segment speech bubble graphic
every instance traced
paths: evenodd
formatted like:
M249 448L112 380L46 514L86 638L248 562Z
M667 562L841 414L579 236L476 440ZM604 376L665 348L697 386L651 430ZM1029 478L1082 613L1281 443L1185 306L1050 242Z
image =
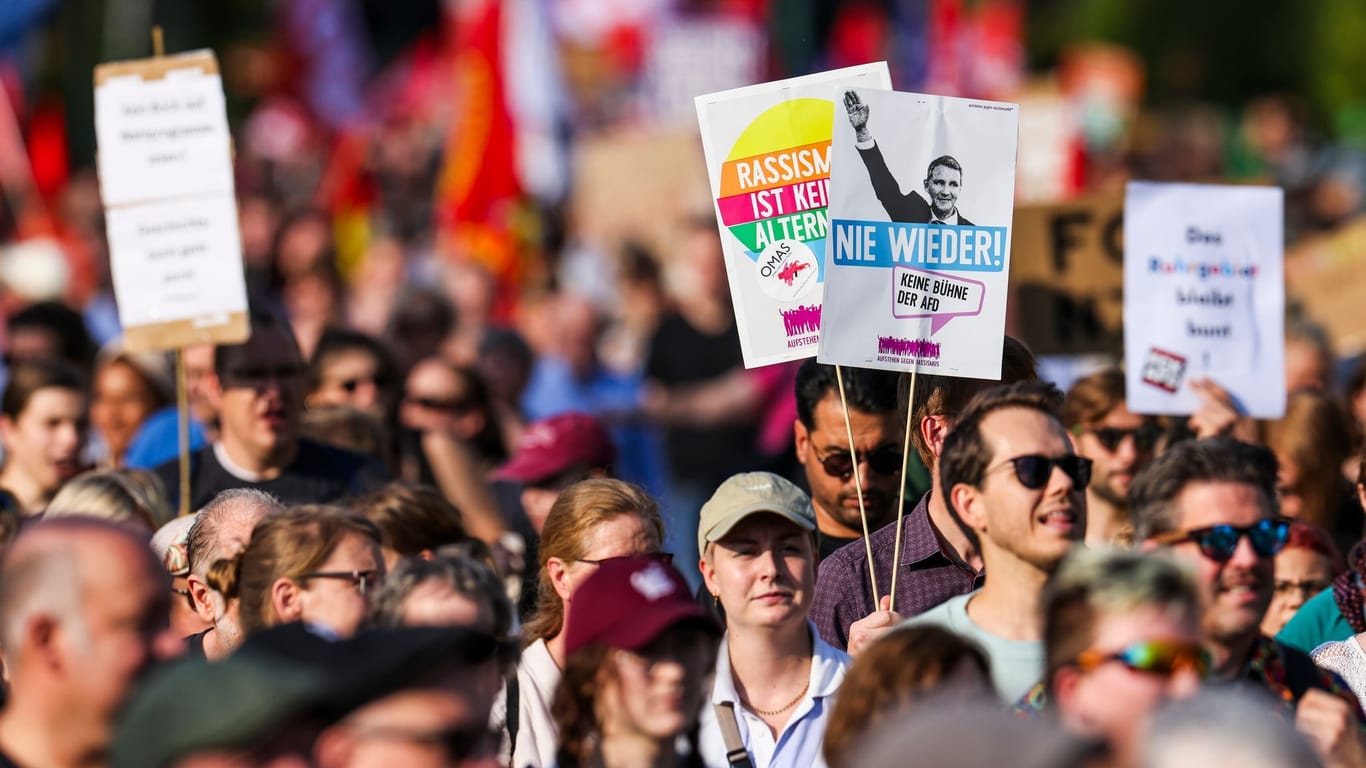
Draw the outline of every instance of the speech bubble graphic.
M914 269L899 266L893 268L892 313L895 318L904 319L931 317L930 336L934 335L955 317L977 316L981 313L984 302L985 286L983 282L933 271Z

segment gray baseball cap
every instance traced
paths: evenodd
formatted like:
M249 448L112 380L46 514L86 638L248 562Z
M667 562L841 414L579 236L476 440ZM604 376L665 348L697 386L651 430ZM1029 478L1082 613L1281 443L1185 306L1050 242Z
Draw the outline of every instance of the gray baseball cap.
M749 472L734 475L723 482L701 509L698 533L698 553L705 552L706 545L722 538L746 517L761 513L776 514L789 520L805 530L812 531L817 527L810 497L786 478L767 472Z

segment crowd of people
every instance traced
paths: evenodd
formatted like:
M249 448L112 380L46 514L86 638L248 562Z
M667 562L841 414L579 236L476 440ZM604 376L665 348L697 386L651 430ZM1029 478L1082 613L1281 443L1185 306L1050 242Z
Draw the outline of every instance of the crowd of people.
M716 222L683 181L655 168L613 168L612 183L662 205L607 237L595 188L570 190L569 150L627 145L656 120L637 86L692 87L651 76L668 31L720 56L712 23L739 16L758 32L772 2L694 3L678 18L661 3L604 4L650 18L644 35L591 2L561 5L553 20L564 94L512 93L524 198L490 216L511 244L502 262L451 238L447 176L488 172L460 135L457 73L460 23L413 47L363 89L342 71L355 34L343 17L319 16L318 51L271 57L248 45L222 56L230 103L249 110L234 132L236 187L252 335L244 343L182 349L189 430L180 438L175 358L122 345L98 184L90 167L38 162L50 137L30 128L32 179L0 201L0 768L252 766L339 768L402 766L807 768L811 766L1366 767L1366 364L1342 372L1324 330L1296 315L1286 324L1286 416L1263 423L1245 417L1217 381L1191 381L1203 406L1182 419L1131 413L1118 367L1050 384L1026 342L1005 335L999 382L792 363L745 370ZM1265 180L1287 189L1287 232L1330 232L1366 209L1359 150L1315 145L1297 100L1269 95L1231 121L1190 104L1084 140L1071 194L1117 191L1128 178ZM828 52L793 67L874 61L881 4L829 3ZM812 47L795 27L767 67ZM356 119L328 121L320 103L342 94ZM524 108L539 98L563 112L542 124ZM299 43L311 23L286 15L285 43ZM14 103L27 128L52 105ZM534 189L522 165L560 181ZM510 3L444 3L449 8L531 7ZM259 84L308 82L305 94Z
M187 350L193 446L181 457L165 356L68 342L73 311L40 304L13 315L0 421L3 557L0 561L0 642L7 686L0 716L0 766L708 766L712 768L896 765L1185 766L1239 762L1271 766L1366 766L1366 628L1360 431L1330 388L1329 354L1292 354L1287 416L1262 424L1242 417L1215 381L1198 382L1204 405L1187 419L1132 414L1119 370L1103 369L1060 388L1041 379L1029 348L1007 335L1000 382L803 364L689 380L689 359L646 349L676 380L643 379L632 408L574 391L577 369L593 370L599 335L578 339L580 359L534 354L515 331L493 325L475 337L473 364L452 359L453 323L403 360L396 343L350 328L324 328L307 356L288 317L257 307L247 342ZM656 473L627 478L631 450L653 451ZM720 261L714 232L697 230L698 254ZM527 398L543 375L557 382L547 396Z

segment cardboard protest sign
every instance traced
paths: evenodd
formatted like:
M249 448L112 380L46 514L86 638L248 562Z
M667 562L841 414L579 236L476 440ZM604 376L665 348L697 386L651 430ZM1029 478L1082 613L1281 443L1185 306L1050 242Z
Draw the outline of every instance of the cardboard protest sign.
M248 337L247 301L234 190L229 131L217 61L211 52L203 51L173 56L100 65L95 71L95 105L100 187L106 213L112 276L126 345L130 350L171 349L198 343L236 343Z
M1284 361L1283 193L1280 188L1132 182L1127 185L1125 211L1125 349L1128 408L1138 414L1190 414L1202 404L1188 383L1195 378L1210 378L1227 390L1244 413L1259 418L1280 418L1285 408Z
M830 193L831 247L827 260L825 324L818 355L820 362L893 370L916 370L961 377L999 379L1010 263L1012 210L1019 113L1015 104L853 88L844 94L834 133Z
M829 222L827 214L832 128L844 110L833 101L841 87L884 89L892 87L885 61L697 97L696 106L745 364L752 367L811 357L820 336L825 255Z
M1048 205L1023 206L1015 208L1010 284L1010 310L1008 324L1012 334L1022 338L1036 355L1121 355L1123 342L1123 199L1118 196L1102 196Z

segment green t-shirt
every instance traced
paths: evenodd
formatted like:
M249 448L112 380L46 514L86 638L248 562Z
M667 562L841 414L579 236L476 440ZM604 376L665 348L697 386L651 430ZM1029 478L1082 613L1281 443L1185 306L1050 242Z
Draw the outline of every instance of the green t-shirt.
M1339 610L1331 586L1308 600L1295 614L1275 638L1281 642L1305 653L1309 653L1324 642L1345 640L1354 636L1355 632Z

